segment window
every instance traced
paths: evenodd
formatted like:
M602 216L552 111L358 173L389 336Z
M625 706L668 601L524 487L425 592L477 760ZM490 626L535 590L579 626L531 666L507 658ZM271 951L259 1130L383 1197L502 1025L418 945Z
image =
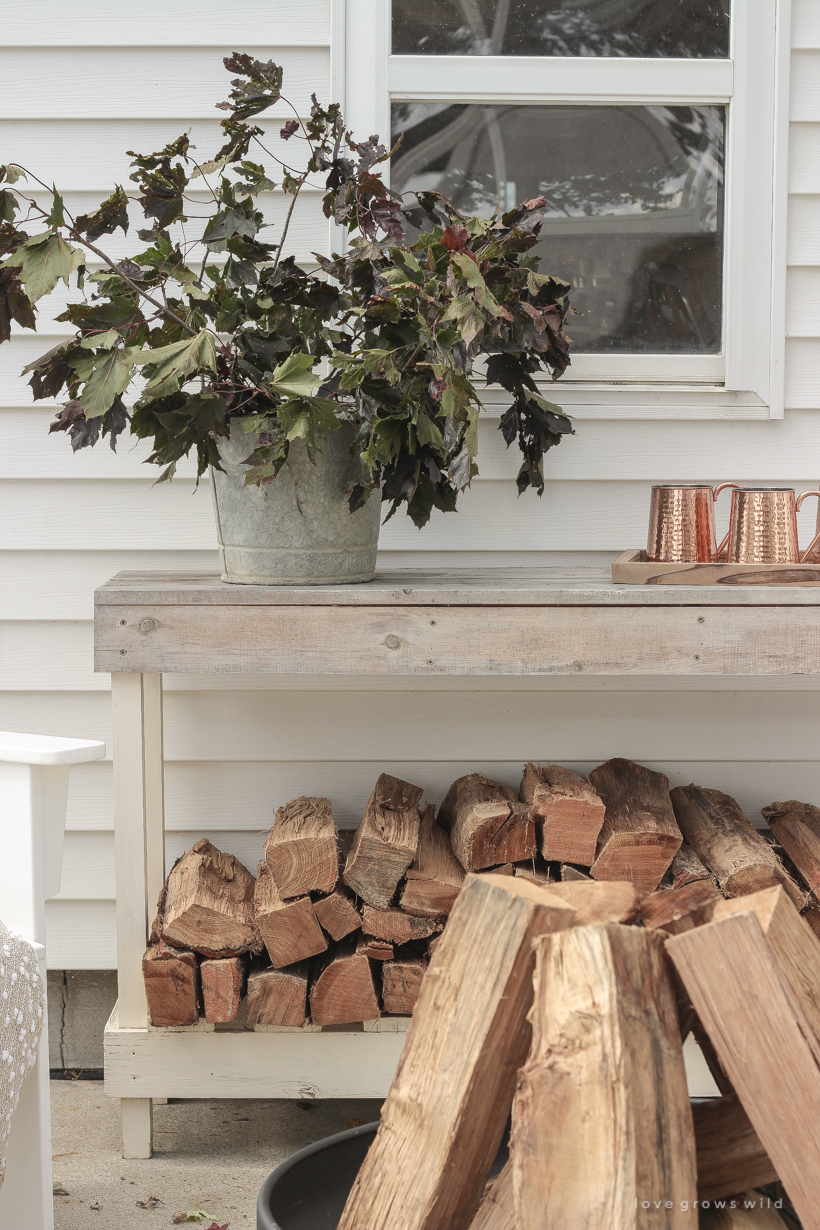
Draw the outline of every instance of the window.
M584 314L570 318L574 362L561 384L564 404L659 416L778 417L782 412L783 284L785 277L785 147L778 143L789 51L774 0L727 0L348 0L344 17L344 64L346 112L357 131L389 131L402 142L390 168L391 184L402 193L437 187L463 209L484 214L542 194L547 201L539 248L542 268L571 282L573 304ZM345 0L334 0L338 24Z

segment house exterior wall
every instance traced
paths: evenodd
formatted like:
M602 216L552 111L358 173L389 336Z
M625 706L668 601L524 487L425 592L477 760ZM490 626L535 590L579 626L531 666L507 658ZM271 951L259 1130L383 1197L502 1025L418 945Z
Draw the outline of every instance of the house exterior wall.
M585 770L609 756L626 755L661 769L676 783L696 780L736 794L751 817L774 798L820 799L816 722L820 717L820 691L813 680L763 681L521 680L331 681L189 676L166 678L167 844L169 860L204 834L253 868L275 807L298 793L327 794L339 822L355 825L377 774L384 769L418 783L437 801L454 777L476 766L515 785L525 758L553 759ZM439 516L421 534L401 515L382 531L382 566L604 563L645 537L649 484L660 481L781 481L803 489L817 487L820 471L820 20L815 0L793 0L785 418L781 421L578 419L577 435L548 456L545 497L515 495L515 457L505 454L495 420L481 424L481 473L455 515ZM32 402L20 368L56 343L60 326L43 325L40 336L20 333L0 350L0 728L106 739L111 747L110 681L92 671L92 590L121 568L214 569L217 559L208 483L195 490L190 466L172 483L153 489L155 472L141 464L148 451L126 442L116 457L104 446L72 456L65 438L46 435L54 406ZM52 1L21 8L0 34L0 161L19 161L62 190L70 207L81 211L128 174L124 149L152 150L191 125L199 148L211 148L218 131L211 104L226 88L220 56L238 48L285 63L287 92L298 101L330 93L330 0L239 0L227 7L207 0L169 5L147 0L136 11L113 12L103 0L79 0L69 7ZM111 758L73 768L61 894L49 904L48 964L55 969L107 969L115 965ZM300 257L327 246L327 226L315 195L306 199L293 232ZM814 510L808 501L801 535L813 528Z

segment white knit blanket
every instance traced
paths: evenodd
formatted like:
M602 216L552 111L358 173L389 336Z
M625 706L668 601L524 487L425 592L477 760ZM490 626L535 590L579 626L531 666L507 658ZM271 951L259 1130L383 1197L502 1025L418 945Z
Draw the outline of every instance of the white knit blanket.
M2 1185L5 1169L5 1153L12 1117L18 1102L23 1081L34 1063L44 1021L45 989L39 971L35 950L29 942L13 933L0 921L0 1185Z

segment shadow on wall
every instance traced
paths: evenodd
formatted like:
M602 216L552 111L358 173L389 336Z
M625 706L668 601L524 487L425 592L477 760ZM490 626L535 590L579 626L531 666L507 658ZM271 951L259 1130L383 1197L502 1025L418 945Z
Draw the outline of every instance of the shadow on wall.
M51 1070L66 1070L77 1073L90 1070L97 1072L103 1068L103 1037L105 1025L117 999L117 971L68 971L50 970L48 975L49 1059Z

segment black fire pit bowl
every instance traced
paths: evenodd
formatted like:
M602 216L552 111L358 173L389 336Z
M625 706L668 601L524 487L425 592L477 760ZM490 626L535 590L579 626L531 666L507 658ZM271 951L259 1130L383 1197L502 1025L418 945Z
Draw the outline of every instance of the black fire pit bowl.
M300 1150L273 1171L262 1186L257 1204L257 1230L335 1230L357 1173L375 1134L379 1123L373 1122L336 1134ZM507 1158L506 1142L496 1159L491 1174L492 1178L501 1170Z

